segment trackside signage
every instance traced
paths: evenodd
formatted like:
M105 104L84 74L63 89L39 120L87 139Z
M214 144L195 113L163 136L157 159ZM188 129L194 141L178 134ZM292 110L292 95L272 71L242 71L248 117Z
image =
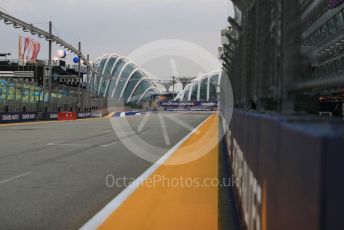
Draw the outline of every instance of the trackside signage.
M20 115L18 114L3 114L1 118L1 120L6 122L7 121L19 121L20 119Z
M45 120L58 120L58 113L56 112L46 112L44 116Z
M33 121L36 120L37 116L36 113L32 112L27 112L23 113L0 113L0 121L1 123L14 122Z
M91 112L79 112L78 111L77 116L78 119L89 118L91 117Z
M170 101L168 102L161 102L160 105L163 108L168 111L213 111L218 109L218 103L215 101L204 102L200 101L181 102L179 101Z

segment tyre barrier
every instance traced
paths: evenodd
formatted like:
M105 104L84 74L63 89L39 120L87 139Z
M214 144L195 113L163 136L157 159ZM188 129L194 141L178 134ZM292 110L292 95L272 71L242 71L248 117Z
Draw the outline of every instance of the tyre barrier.
M242 212L242 218L248 230L258 229L287 230L325 230L344 229L343 213L344 201L344 181L342 177L344 173L344 126L342 122L323 122L301 121L280 116L274 116L235 111L229 126L222 117L222 126L226 134L229 161L236 180L235 186L236 196Z

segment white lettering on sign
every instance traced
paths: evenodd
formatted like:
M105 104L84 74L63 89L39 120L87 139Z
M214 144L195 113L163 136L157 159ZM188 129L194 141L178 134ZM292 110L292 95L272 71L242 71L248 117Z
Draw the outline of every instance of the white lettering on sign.
M217 103L213 102L205 102L200 104L202 105L200 106L217 106Z
M23 114L22 117L23 120L29 120L37 118L36 117L36 115L34 114Z
M240 147L235 138L233 138L233 154L232 152L233 160L232 165L236 180L236 184L241 201L242 207L244 214L244 219L249 230L254 230L252 229L260 230L261 228L260 224L261 212L261 187L258 182L255 176L249 166Z
M78 116L81 117L87 117L91 116L91 113L79 113Z
M2 115L2 120L5 121L10 121L19 120L19 115Z
M58 114L50 114L50 119L58 119Z

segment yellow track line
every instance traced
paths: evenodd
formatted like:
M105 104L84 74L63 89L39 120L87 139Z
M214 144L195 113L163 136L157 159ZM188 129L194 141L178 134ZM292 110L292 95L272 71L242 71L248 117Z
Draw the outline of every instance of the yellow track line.
M122 204L98 229L117 229L134 230L138 229L161 230L203 230L214 230L218 229L218 187L210 184L208 179L218 179L218 115L213 115L208 121L199 128L199 134L194 133L180 146L166 162L166 164L162 165L126 200ZM175 162L177 158L195 154L196 153L203 157L190 163L181 165L168 165L168 163ZM198 140L206 141L201 145ZM187 183L187 180L193 180L193 183ZM205 155L203 151L207 151Z

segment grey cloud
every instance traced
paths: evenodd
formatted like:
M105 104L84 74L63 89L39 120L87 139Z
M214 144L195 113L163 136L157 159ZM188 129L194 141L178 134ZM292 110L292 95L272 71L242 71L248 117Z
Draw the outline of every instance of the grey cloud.
M136 48L148 42L161 39L174 38L186 40L201 45L215 56L217 55L217 48L220 44L220 30L227 25L226 19L231 12L228 0L109 0L31 0L0 0L0 6L4 8L9 12L27 21L34 22L47 22L51 16L54 24L54 32L72 44L76 44L80 38L83 44L84 52L89 53L93 59L105 53L115 52L126 55ZM15 39L19 32L2 24L0 28L1 37L0 52L9 50L16 52L17 43ZM46 45L44 43L41 57L46 57ZM41 28L46 28L47 24L38 24Z

